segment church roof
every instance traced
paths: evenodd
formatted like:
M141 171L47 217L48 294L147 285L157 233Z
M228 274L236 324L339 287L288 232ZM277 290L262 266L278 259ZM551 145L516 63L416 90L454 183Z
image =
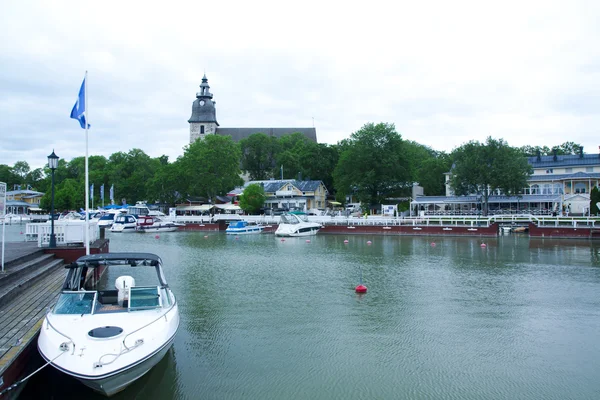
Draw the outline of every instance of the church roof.
M300 133L309 139L317 142L316 128L312 127L308 128L223 128L219 127L217 130L217 134L224 136L231 136L234 141L237 142L248 137L253 134L258 133L262 133L268 136L280 138L285 135L296 133Z

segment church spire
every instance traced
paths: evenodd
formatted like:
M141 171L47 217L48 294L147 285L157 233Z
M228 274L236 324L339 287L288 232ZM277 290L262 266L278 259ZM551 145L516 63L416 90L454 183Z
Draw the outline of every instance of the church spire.
M206 75L207 74L204 74L202 79L202 83L200 85L200 90L196 95L197 98L205 98L212 99L213 95L209 92L210 86L208 85L208 81Z

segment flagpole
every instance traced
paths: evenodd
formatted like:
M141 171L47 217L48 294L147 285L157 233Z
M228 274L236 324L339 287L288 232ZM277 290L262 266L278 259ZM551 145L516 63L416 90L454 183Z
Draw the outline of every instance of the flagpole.
M86 224L85 233L86 251L86 255L90 255L89 234L89 177L88 154L88 137L89 115L88 91L87 88L87 72L86 70L84 79L85 113L85 156L85 208L86 214L85 218Z

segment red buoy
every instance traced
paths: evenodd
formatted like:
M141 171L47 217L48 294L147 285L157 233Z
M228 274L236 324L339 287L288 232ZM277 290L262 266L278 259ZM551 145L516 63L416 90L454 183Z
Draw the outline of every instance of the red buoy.
M311 242L308 238L306 241L306 243L310 243Z
M204 238L208 238L208 235L205 235Z
M286 240L283 238L282 237L281 242L284 242Z
M348 239L344 240L344 244L348 244L350 242L347 240Z
M159 239L161 237L159 235L155 235L155 239Z
M432 247L435 247L436 245L435 241L434 243L433 241L431 244Z
M367 245L371 245L373 243L371 241L367 241Z
M480 246L480 247L485 248L486 246L485 242L484 244L483 242Z
M355 292L358 293L366 293L367 291L367 287L361 284L360 283L357 287L356 285Z

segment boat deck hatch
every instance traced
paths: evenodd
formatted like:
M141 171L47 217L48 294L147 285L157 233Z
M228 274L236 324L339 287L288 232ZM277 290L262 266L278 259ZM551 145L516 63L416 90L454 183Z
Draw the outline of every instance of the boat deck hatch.
M101 327L95 328L89 331L88 334L90 337L97 338L108 338L120 335L123 331L123 329L119 327L113 326L104 326L106 327Z

